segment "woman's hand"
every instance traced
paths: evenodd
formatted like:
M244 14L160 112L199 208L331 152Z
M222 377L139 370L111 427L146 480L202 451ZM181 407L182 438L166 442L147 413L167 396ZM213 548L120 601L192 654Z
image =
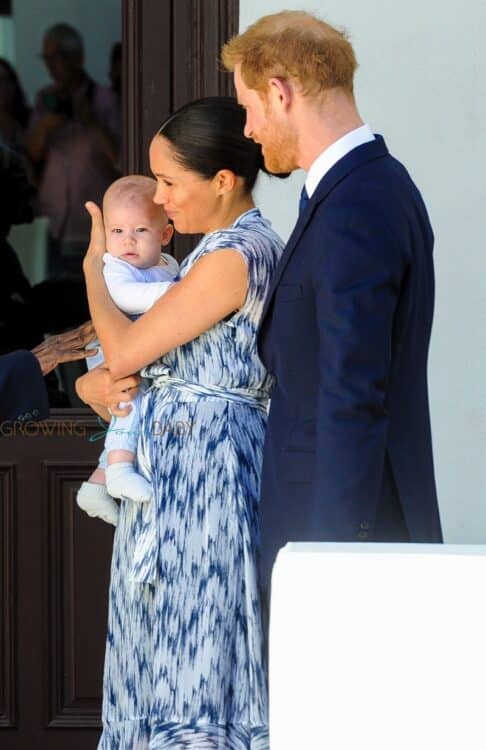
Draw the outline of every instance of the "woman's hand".
M130 405L120 410L118 403L131 401L139 391L140 376L135 375L129 376L115 381L106 366L101 366L76 379L76 392L81 400L94 408L94 405L102 406L114 416L126 416L131 410Z
M35 348L32 352L39 362L43 375L47 374L57 367L59 363L75 361L93 356L97 353L96 349L85 350L86 345L96 338L96 334L92 322L88 322L71 331L55 335L49 337Z
M106 250L106 240L102 213L99 207L93 202L89 201L84 205L91 217L91 228L90 241L83 263L83 269L85 273L89 268L98 267L101 271L103 264L102 258Z

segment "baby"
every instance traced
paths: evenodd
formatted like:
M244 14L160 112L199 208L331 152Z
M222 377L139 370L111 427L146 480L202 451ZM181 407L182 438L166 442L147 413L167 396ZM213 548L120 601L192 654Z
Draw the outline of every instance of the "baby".
M103 198L103 214L108 252L104 256L104 276L110 295L118 308L133 318L147 311L175 282L179 267L174 258L167 254L161 254L161 248L171 241L173 230L162 207L153 203L156 181L136 174L118 179L108 189ZM105 447L97 468L87 482L83 483L77 495L77 504L90 515L99 517L113 525L117 524L119 508L113 497L143 503L151 500L152 487L136 470L136 452L139 430L141 395L130 402L133 410L125 417L112 417L105 441ZM99 354L87 359L89 370L102 363L103 357L101 350Z

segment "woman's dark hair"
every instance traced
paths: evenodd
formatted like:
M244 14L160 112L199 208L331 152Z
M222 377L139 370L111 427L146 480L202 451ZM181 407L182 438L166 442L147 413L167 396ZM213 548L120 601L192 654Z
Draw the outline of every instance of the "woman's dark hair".
M244 178L245 189L250 192L254 185L260 170L271 174L265 169L261 146L244 136L245 112L234 97L206 97L189 103L180 108L163 123L158 133L170 142L175 154L175 159L183 166L198 173L206 179L212 179L220 170L227 169ZM286 173L274 175L281 178L288 177Z
M16 72L10 63L4 58L0 56L0 66L2 66L9 76L14 88L14 94L12 102L12 109L11 114L14 118L23 128L27 127L30 111L26 103L25 95Z

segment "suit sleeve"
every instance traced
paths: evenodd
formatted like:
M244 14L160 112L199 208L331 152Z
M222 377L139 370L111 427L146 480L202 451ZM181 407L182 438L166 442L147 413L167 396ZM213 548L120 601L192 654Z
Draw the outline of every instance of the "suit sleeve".
M44 419L49 416L49 407L47 393L39 362L31 352L22 350L0 356L0 420L9 421L30 421Z
M319 375L316 435L316 497L313 505L321 527L328 530L330 538L346 541L356 540L361 528L373 527L385 459L388 419L385 397L392 357L393 323L403 277L407 263L396 238L374 207L365 207L353 213L351 220L327 228L322 239L320 258L315 270L315 299L318 324L318 357Z

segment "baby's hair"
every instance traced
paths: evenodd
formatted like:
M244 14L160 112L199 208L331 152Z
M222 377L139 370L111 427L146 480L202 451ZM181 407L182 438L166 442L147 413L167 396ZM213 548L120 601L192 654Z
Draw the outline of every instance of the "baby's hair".
M120 178L111 184L106 191L103 198L103 213L105 212L108 202L117 201L142 202L148 204L153 208L154 212L160 211L161 217L166 217L165 213L162 206L153 203L153 199L156 189L156 182L153 178L141 175L129 175Z

